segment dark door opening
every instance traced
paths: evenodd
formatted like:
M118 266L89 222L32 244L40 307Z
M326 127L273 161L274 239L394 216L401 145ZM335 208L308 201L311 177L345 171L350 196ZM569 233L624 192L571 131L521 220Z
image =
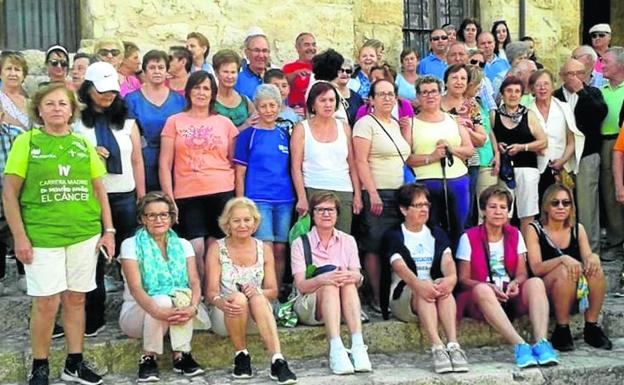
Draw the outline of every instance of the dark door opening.
M591 45L591 40L588 31L593 25L601 23L610 23L611 15L611 0L583 0L582 33L582 42L587 45Z

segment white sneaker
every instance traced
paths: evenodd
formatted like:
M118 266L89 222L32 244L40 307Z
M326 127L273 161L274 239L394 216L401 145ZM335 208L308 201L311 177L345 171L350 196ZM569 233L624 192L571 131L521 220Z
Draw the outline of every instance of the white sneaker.
M24 293L27 293L27 281L25 275L18 275L17 286L18 290L19 290Z
M353 364L354 370L357 372L368 372L372 371L372 365L369 359L367 352L367 346L365 345L358 346L352 347L350 351L351 355L351 359Z
M0 281L0 295L1 297L4 293L4 282L3 284L4 279Z
M330 351L330 355L329 360L330 368L334 374L340 375L347 374L352 374L355 370L353 365L349 357L347 350L343 348L335 351Z

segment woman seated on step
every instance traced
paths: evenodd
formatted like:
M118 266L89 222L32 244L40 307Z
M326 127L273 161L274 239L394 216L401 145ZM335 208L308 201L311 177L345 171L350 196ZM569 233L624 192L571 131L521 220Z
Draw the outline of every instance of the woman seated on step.
M363 280L356 242L352 236L335 228L340 213L341 205L338 197L334 192L318 191L311 196L309 205L313 226L310 232L294 241L292 247L291 265L296 287L301 294L295 302L294 307L300 323L308 325L325 325L326 336L329 341L329 364L333 374L349 374L355 372L370 372L372 368L362 336L361 307L358 290ZM343 344L340 334L341 313L351 334L351 358Z
M231 376L237 379L252 377L251 358L247 348L247 334L256 327L271 356L270 378L276 380L278 384L293 384L297 382L296 376L290 369L282 354L275 320L270 302L276 299L278 293L272 247L253 237L260 224L261 218L257 207L253 201L247 198L240 197L228 200L218 222L221 229L226 236L209 247L206 266L207 287L206 298L212 305L210 315L212 331L221 336L229 336L235 350L234 368Z
M516 365L521 368L538 365L553 365L558 363L558 356L546 338L548 326L549 306L543 281L536 277L528 278L525 255L527 250L522 235L518 229L508 224L508 214L513 199L507 189L495 185L484 189L479 198L479 208L484 214L484 224L467 229L460 239L456 254L458 262L459 279L461 290L457 298L457 317L466 315L474 319L485 320L509 342L515 345ZM532 347L517 333L510 319L529 313L535 343Z
M137 212L141 226L133 236L123 241L119 256L125 281L125 285L119 323L122 331L131 337L143 339L143 353L139 364L138 382L159 381L159 372L155 356L163 354L163 338L169 329L172 347L173 370L188 377L197 375L204 372L194 360L190 352L193 329L193 319L197 314L201 294L199 277L196 269L195 254L189 241L178 237L171 227L176 219L175 205L169 196L159 191L152 191L139 200Z
M419 320L432 345L433 365L435 373L460 372L468 372L468 363L464 352L457 341L456 328L456 304L452 293L457 281L456 269L453 260L447 235L440 227L428 227L430 206L429 191L424 184L406 184L398 190L397 198L400 211L404 218L403 223L385 233L382 243L386 249L383 255L385 260L382 264L381 301L384 318L388 315L388 302L393 315L400 320L406 322L415 322ZM441 323L449 344L445 347L440 337L438 327Z
M561 351L569 351L575 349L569 326L570 311L577 308L575 300L579 299L578 308L584 315L585 322L584 331L584 339L591 346L608 350L612 349L612 343L597 324L604 300L606 288L605 277L598 254L592 252L584 226L576 222L575 214L576 209L572 192L568 187L557 183L547 188L543 196L540 220L532 223L527 229L526 237L530 272L536 276L542 278L554 309L557 324L551 337L552 346Z

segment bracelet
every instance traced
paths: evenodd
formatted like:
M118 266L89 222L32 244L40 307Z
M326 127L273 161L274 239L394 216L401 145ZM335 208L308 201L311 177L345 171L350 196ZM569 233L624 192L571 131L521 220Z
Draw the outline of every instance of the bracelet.
M116 234L116 229L114 228L105 228L104 231L106 233Z
M430 163L430 159L429 155L426 155L425 158L425 165L428 165Z
M211 302L214 306L215 304L215 303L218 299L222 299L223 298L219 295L215 295L211 300Z
M524 149L525 152L528 152L528 144L525 144Z
M195 311L196 316L198 313L199 305L191 305L191 307L193 307Z

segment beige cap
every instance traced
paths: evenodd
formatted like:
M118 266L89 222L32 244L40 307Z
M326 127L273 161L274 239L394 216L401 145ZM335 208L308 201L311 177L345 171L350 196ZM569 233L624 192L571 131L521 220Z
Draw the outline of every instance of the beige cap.
M610 24L602 23L601 24L597 24L591 27L589 31L590 35L591 34L595 32L601 32L611 34L611 27L608 25Z

